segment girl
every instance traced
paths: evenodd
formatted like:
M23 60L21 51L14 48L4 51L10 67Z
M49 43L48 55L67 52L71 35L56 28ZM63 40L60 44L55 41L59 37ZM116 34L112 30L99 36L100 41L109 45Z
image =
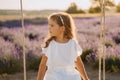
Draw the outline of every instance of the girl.
M69 14L61 12L57 13L53 13L53 14L49 16L48 21L50 27L49 28L49 36L43 49L43 52L44 54L42 58L41 63L39 67L38 76L37 80L83 80L88 80L87 74L86 74L84 66L80 57L81 53L82 55L82 50L80 46L79 46L75 36L75 29L74 24L72 18ZM47 69L46 71L46 67L47 65Z

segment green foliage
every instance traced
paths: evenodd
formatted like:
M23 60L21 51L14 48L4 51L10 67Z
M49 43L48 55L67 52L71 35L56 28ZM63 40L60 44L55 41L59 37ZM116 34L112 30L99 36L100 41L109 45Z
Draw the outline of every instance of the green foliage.
M77 13L87 13L83 10L81 9L76 12Z
M90 7L89 9L89 13L100 13L101 12L101 8L98 6L96 7Z
M93 49L91 48L89 49L84 50L81 56L81 57L84 62L88 61L86 59L86 56L92 53L93 53Z
M120 3L115 7L117 8L117 12L120 12Z
M0 74L7 73L9 74L19 72L23 70L22 63L22 61L21 60L11 56L8 58L0 58Z
M18 59L12 56L8 56L7 58L0 58L0 74L6 73L9 74L13 74L14 73L23 71L23 58L20 58ZM26 64L27 71L30 70L38 70L40 62L41 62L41 58L43 57L39 56L38 56L32 53L33 54L27 54L26 57L26 62L27 66Z
M116 57L113 56L109 58L108 58L105 60L105 70L109 72L120 72L120 59ZM99 67L99 60L96 60L95 63L93 63L93 65L92 65L94 68L98 68ZM103 59L102 62L103 62ZM101 64L103 64L101 63ZM103 67L102 68L103 69ZM103 65L102 65L103 66Z
M26 58L27 62L26 65L27 63L27 70L38 70L40 62L41 62L42 57L40 56L38 56L32 53L33 54L27 54L27 60Z
M116 58L113 57L113 58L106 59L106 71L115 72L116 72L120 71L120 59Z
M108 41L106 41L105 44L106 47L110 47L108 46L112 47L113 46L112 42Z
M112 38L116 44L120 44L120 36L118 34L117 36L113 36L113 38Z
M78 9L78 5L77 7L76 3L71 3L71 6L65 11L68 13L85 13L85 11L81 9Z
M107 6L111 7L115 6L115 2L114 4L113 0L105 0L105 4L106 2L105 6ZM94 5L101 6L102 5L101 0L91 0L92 4Z

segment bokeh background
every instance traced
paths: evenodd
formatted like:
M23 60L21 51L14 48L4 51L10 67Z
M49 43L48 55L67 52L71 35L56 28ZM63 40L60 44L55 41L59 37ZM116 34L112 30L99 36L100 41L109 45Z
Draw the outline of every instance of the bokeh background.
M61 11L69 13L73 18L77 31L77 38L80 46L82 47L83 51L81 57L84 63L86 71L88 75L91 80L98 80L98 64L99 64L98 60L99 46L100 41L101 21L101 5L100 0L59 0L61 1L55 0L27 0L23 0L23 6L25 29L25 48L26 58L27 76L27 80L36 80L37 77L38 67L40 63L41 59L41 49L40 45L44 42L44 39L48 32L48 23L47 18L51 13L56 12L61 12ZM0 0L0 80L23 80L23 51L22 47L23 43L22 32L21 20L20 9L20 0ZM120 0L106 0L105 13L106 11L105 18L105 41L106 59L105 58L106 65L105 63L106 71L106 80L120 80L120 27Z

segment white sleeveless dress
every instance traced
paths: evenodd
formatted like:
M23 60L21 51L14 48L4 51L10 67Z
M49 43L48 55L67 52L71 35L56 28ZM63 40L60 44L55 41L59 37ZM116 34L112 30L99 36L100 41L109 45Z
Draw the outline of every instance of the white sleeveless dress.
M82 50L80 46L78 44L74 39L70 39L67 43L61 43L57 42L54 40L52 40L47 48L42 48L42 52L46 54L45 55L48 57L47 64L48 68L45 74L44 79L45 80L81 80L81 77L79 73L75 68L74 60L75 61L78 55L79 57L82 53Z

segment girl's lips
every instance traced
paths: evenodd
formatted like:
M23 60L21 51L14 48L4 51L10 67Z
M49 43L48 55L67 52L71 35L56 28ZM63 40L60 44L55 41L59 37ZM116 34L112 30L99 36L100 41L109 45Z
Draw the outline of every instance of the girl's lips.
M52 33L51 30L50 33Z

